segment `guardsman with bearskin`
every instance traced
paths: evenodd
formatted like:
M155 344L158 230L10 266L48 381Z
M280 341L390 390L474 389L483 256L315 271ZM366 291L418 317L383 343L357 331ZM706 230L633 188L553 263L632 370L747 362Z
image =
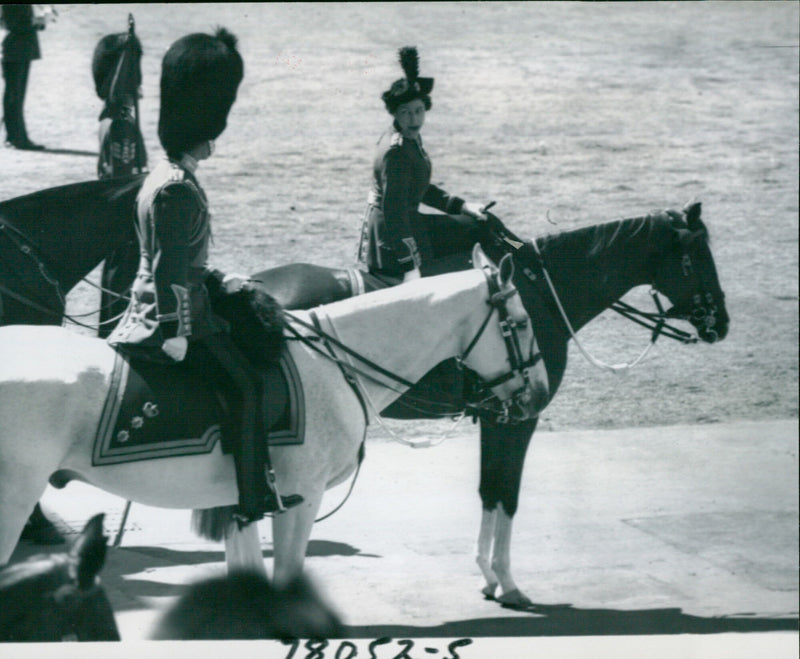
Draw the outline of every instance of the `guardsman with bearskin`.
M134 30L133 16L129 15L129 32L110 34L100 39L94 50L92 61L92 73L97 95L105 103L99 117L99 138L98 178L103 179L144 173L147 168L147 155L144 140L140 129L138 100L141 96L142 75L141 70L142 46ZM98 336L105 338L110 334L114 323L125 310L131 284L136 274L139 260L138 242L134 239L131 243L123 245L107 256L103 265L101 280L101 298Z
M265 337L255 342L263 351L270 341L279 348L282 340L282 312L276 305L271 311L274 320L269 331L261 321L265 308L255 303L257 292L248 286L246 278L209 271L206 265L211 234L208 200L195 175L199 162L213 155L214 141L223 131L245 70L242 59L236 48L237 38L222 27L213 35L196 33L181 38L170 47L162 60L161 99L158 134L167 156L147 175L137 199L136 225L140 249L139 269L132 287L132 298L124 316L107 341L126 355L166 363L183 362L201 378L216 372L234 396L232 419L223 420L223 440L233 438L239 500L237 517L241 524L256 521L266 513L280 512L303 501L299 495L280 496L276 489L268 455L263 407L265 365L238 343L235 325L242 313L256 316L256 325L264 328ZM247 300L237 311L224 319L212 312L211 300L221 296Z
M434 82L433 78L420 77L417 48L404 46L398 54L405 77L395 81L381 96L387 111L394 117L392 127L379 138L373 162L372 184L359 249L359 260L365 262L370 272L389 285L424 276L439 274L454 269L446 264L448 260L471 250L475 240L468 244L452 240L454 235L466 235L476 219L485 219L482 207L449 194L431 182L432 170L431 161L423 146L420 132L427 112L432 106L430 95ZM420 203L441 211L446 215L422 214L418 209Z

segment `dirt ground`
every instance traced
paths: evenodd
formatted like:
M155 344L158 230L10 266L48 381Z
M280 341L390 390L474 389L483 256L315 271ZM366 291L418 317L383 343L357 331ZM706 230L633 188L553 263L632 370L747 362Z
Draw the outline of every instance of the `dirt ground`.
M423 135L434 164L434 182L474 201L497 201L494 211L519 235L532 236L678 207L691 200L701 200L731 320L730 336L718 345L681 346L662 339L641 366L622 377L597 371L573 347L563 386L542 417L540 429L556 433L593 430L695 425L797 419L798 413L798 55L800 6L797 2L499 3L420 3L59 5L59 19L40 36L43 59L33 64L25 110L30 136L50 149L40 154L0 148L0 199L95 177L99 102L89 72L92 50L100 36L126 29L128 12L133 14L144 49L143 130L152 164L163 155L156 137L160 60L170 43L184 34L224 25L239 36L246 75L216 155L197 171L214 211L213 264L223 269L245 273L298 261L334 266L352 265L366 200L374 142L390 122L378 96L400 73L395 51L410 43L420 49L422 73L437 79ZM608 312L581 331L580 340L600 359L617 363L635 358L649 340L647 332ZM94 310L97 294L84 284L70 294L70 311ZM401 422L390 427L408 438L442 432L437 424ZM631 303L649 304L646 289L625 297Z
M389 121L378 96L400 73L395 51L402 44L418 45L423 73L435 77L434 106L423 129L437 184L476 201L497 200L496 212L517 234L531 236L638 215L700 199L732 321L729 337L719 345L684 347L662 340L641 367L622 377L600 372L575 352L560 392L542 416L541 429L602 428L796 417L798 408L798 2L729 3L502 3L103 5L60 5L59 20L40 35L43 59L33 64L26 111L31 136L53 149L87 154L0 151L0 197L7 198L47 187L95 177L98 101L93 90L90 67L92 47L103 34L124 30L131 12L144 47L143 130L152 163L163 155L156 137L160 59L171 42L186 33L225 25L239 36L247 72L217 154L198 171L214 210L215 241L211 260L221 268L246 273L298 260L337 267L353 263L370 174L372 146ZM601 360L617 362L633 359L648 342L647 332L608 312L582 331L581 340ZM95 292L77 290L71 298L78 309L94 309ZM649 305L646 290L637 290L625 299Z

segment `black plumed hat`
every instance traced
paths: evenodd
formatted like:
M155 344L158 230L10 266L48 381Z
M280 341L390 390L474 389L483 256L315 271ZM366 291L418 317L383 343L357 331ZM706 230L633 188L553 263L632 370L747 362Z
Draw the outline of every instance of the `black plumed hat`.
M406 77L397 80L391 85L390 89L384 92L381 97L389 113L393 114L400 105L419 98L425 101L426 109L429 109L431 104L429 96L434 84L434 78L419 77L419 59L416 47L407 46L399 49L399 61Z
M119 60L124 50L128 48L136 60L135 64L138 78L135 82L137 86L141 83L141 72L139 66L139 60L142 55L142 46L134 33L124 33L109 34L100 39L95 48L92 60L92 73L96 91L99 98L107 100Z
M206 141L216 139L225 129L229 112L236 98L238 87L244 75L244 63L236 48L237 38L224 28L218 28L213 36L201 33L190 34L176 41L165 54L162 64L161 85L161 100L158 131L160 141L169 157L177 157Z

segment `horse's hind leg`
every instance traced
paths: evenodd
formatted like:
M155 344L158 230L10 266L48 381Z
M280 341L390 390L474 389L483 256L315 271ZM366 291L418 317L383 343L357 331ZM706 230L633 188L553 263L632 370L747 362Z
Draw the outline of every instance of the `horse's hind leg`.
M242 570L252 571L267 576L262 553L257 523L252 522L240 530L234 522L225 539L225 552L227 566L229 573Z

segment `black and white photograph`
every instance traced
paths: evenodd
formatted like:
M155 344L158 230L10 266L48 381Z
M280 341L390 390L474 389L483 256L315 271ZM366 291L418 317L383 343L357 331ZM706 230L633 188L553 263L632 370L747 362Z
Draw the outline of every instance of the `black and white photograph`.
M319 2L0 5L3 103L0 142L0 655L11 657L156 657L237 655L262 659L509 659L539 657L798 658L798 220L800 124L800 1L690 1L680 2Z

